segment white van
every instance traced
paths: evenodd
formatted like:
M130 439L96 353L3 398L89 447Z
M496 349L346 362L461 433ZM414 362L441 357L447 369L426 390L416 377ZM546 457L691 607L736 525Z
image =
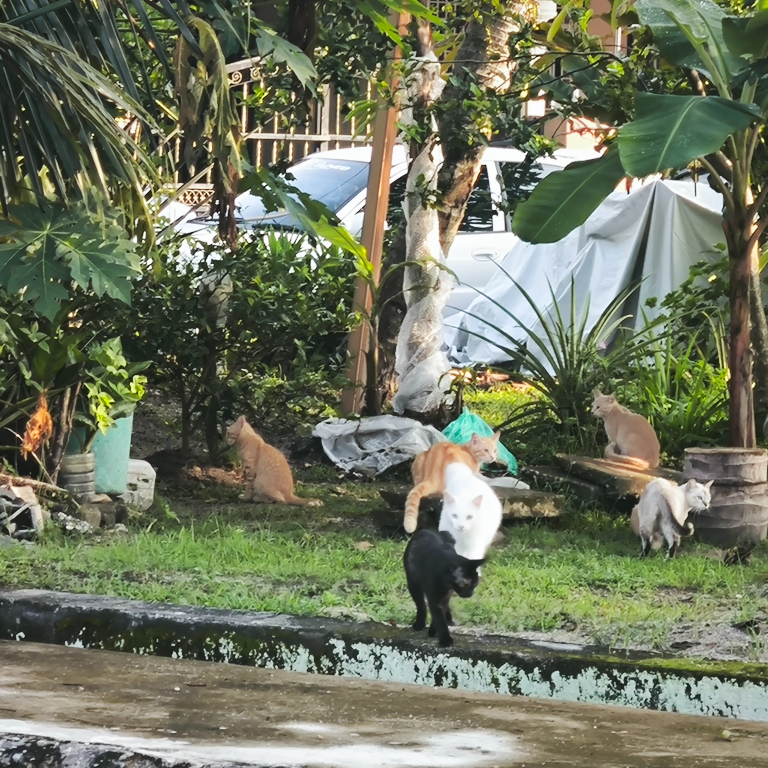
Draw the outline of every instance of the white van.
M508 189L514 187L519 168L526 154L514 148L491 145L484 152L482 169L468 204L465 218L447 256L447 264L456 274L461 284L456 286L451 296L446 314L466 308L477 295L475 289L483 289L495 272L494 263L508 253L519 239L512 233L510 217L503 211ZM357 238L361 234L371 156L371 146L363 146L312 153L289 167L290 183L324 204L337 215L343 225ZM267 227L296 229L301 227L286 211L267 213L261 198L246 191L236 199L238 226L243 229L259 229ZM408 166L404 145L395 145L390 182L390 212L402 203ZM561 169L574 160L595 158L598 153L557 150L554 157L542 159L535 165L540 178ZM184 233L202 235L202 230L209 230L215 223L210 217L188 221L183 228Z

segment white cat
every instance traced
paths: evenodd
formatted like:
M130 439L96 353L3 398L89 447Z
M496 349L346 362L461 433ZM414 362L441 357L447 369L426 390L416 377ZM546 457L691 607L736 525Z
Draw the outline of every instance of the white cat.
M468 466L462 463L449 463L444 470L445 490L443 496L443 505L438 530L448 532L455 539L455 551L463 557L473 560L482 560L501 523L502 517L502 504L492 488Z
M668 557L674 557L682 535L691 535L694 529L692 523L686 521L691 510L702 510L709 507L711 499L710 487L713 481L703 484L691 479L681 486L663 478L655 478L645 488L636 507L632 511L631 524L634 532L640 536L642 544L641 556L646 556L652 547L660 545L662 538L668 543Z

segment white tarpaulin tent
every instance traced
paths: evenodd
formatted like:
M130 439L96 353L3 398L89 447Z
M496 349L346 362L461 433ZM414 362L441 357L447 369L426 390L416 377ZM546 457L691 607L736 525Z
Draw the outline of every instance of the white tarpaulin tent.
M589 301L589 329L621 290L636 279L643 278L633 308L642 307L651 318L659 311L645 307L646 298L656 297L660 300L676 288L688 277L690 267L697 262L719 260L723 253L714 246L725 242L721 222L722 198L704 182L660 181L645 184L630 193L614 191L583 225L556 243L535 245L520 241L500 262L504 269L531 297L545 317L553 309L550 284L563 313L570 314L570 292L573 279L577 319ZM484 339L505 341L492 325L499 326L521 343L526 341L526 335L509 316L486 297L479 295L466 311L446 317L445 336L450 358L459 365L475 362L498 363L506 359L504 352ZM541 327L531 307L515 285L500 271L489 282L484 292L513 313L524 326L539 334ZM642 325L642 316L637 312L635 317L636 328Z

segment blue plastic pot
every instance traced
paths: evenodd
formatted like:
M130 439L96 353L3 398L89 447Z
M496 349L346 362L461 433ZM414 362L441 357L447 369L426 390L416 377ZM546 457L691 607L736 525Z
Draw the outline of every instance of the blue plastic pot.
M95 459L95 484L97 493L114 494L123 494L127 489L128 473L133 421L133 414L118 419L105 433L98 432L95 438L91 449ZM82 451L81 444L84 434L82 428L77 428L67 447L67 453L78 453Z

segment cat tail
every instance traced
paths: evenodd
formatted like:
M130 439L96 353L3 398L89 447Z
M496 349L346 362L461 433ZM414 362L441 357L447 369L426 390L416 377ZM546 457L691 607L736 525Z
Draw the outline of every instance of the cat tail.
M293 494L291 496L286 498L286 503L294 505L303 506L322 506L323 502L318 499L298 497Z
M405 511L403 521L403 527L407 533L413 533L416 529L418 522L419 508L422 497L429 495L436 490L431 483L424 481L414 486L408 494L405 505Z
M606 450L605 457L606 459L615 463L625 464L630 467L642 470L646 470L651 468L650 463L646 460L627 455L618 454L614 452Z

